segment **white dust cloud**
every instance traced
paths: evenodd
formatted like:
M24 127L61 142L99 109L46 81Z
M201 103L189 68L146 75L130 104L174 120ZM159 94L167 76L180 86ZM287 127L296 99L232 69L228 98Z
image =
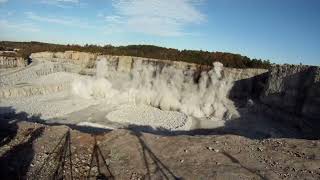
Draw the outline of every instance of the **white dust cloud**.
M148 63L142 63L142 61L135 61L130 73L120 72L110 65L106 59L101 59L97 64L97 72L95 77L85 77L75 80L72 85L73 92L77 95L89 99L95 99L109 102L113 104L126 104L128 103L148 105L159 108L163 110L178 111L194 117L200 118L205 117L211 118L224 119L229 115L228 108L230 101L227 97L230 90L233 84L231 78L224 77L222 73L223 65L218 62L213 63L214 68L207 72L205 71L202 72L198 83L194 82L193 71L179 69L172 66L166 66L162 67Z

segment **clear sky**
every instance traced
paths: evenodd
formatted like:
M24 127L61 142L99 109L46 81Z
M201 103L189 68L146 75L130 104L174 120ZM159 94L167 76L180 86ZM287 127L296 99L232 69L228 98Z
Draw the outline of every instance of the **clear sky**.
M81 44L96 44L103 45L108 44L117 45L140 44L149 44L182 49L190 49L239 53L254 58L270 59L271 62L280 63L305 64L320 65L320 0L0 0L0 40L23 41L37 41L70 44L74 43Z

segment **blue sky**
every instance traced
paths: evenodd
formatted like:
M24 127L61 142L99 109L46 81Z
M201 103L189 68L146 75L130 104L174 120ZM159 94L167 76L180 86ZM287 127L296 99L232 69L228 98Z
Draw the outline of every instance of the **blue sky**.
M0 0L0 40L25 41L38 41L58 43L96 44L103 45L108 44L117 45L140 44L149 44L182 49L190 49L239 53L254 58L270 59L271 62L280 63L305 64L320 65L320 0L314 0Z

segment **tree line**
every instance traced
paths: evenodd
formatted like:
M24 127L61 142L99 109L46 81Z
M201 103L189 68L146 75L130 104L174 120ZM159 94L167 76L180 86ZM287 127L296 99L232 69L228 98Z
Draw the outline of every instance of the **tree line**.
M270 60L252 59L244 55L230 53L226 52L213 52L198 50L181 50L170 48L161 47L150 45L139 45L117 46L107 45L103 46L93 45L89 45L87 44L82 46L77 44L67 45L55 44L31 41L32 42L22 42L0 41L0 50L7 49L11 49L15 48L19 49L17 55L25 58L29 57L31 53L47 51L57 52L61 52L69 50L102 54L134 56L150 58L171 60L176 61L181 61L200 64L205 65L212 65L213 62L218 61L222 63L225 67L242 68L262 68L266 69L270 67Z

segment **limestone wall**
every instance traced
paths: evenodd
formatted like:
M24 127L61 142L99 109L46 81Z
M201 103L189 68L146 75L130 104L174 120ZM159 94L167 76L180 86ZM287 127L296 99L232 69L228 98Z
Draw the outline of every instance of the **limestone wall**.
M73 72L77 73L81 70L80 69L79 67L75 65L71 65L63 63L53 62L45 62L47 63L41 62L37 62L37 64L32 64L28 66L28 67L13 73L4 74L0 76L0 88L7 86L13 86L11 85L27 82L31 80L36 79L42 76L50 74L57 72Z
M49 52L33 53L31 56L32 59L52 61L55 62L66 62L80 65L84 68L88 67L98 59L106 59L108 63L108 69L117 71L126 72L130 72L133 67L138 64L151 65L156 68L160 69L165 66L174 66L175 68L182 69L188 71L193 71L195 80L199 77L202 71L210 70L213 66L208 66L191 63L188 63L179 61L163 60L148 58L139 57L123 56L101 55L90 53L70 51L64 52ZM249 69L251 68L244 69L228 68L224 68L222 72L224 76L228 77L235 83L234 87L230 93L233 98L251 98L253 93L255 98L258 96L263 88L264 82L266 79L266 72L269 70L263 69Z
M56 62L60 62L71 63L83 66L83 67L87 66L90 62L91 61L95 61L97 58L97 54L81 52L71 51L66 51L64 52L46 52L32 53L30 57L31 59L44 60Z
M14 57L0 56L0 68L6 68L21 67L25 67L26 65L26 61L21 57Z
M103 59L107 60L115 66L119 70L129 72L133 67L133 63L139 61L143 64L152 64L158 66L171 65L177 68L182 69L189 69L194 70L198 69L203 70L207 70L212 67L197 64L178 61L164 60L148 58L140 57L123 56L101 55L91 53L71 51L67 51L65 52L43 52L35 53L31 54L30 58L33 59L53 61L67 62L86 65L86 63L92 60ZM248 78L254 75L260 74L268 71L264 69L249 69L251 68L243 69L229 68L225 68L227 74L231 73L242 74L244 78Z
M290 121L298 126L303 129L308 129L320 134L320 67L313 66L297 65L274 65L270 70L268 77L268 81L266 85L265 89L261 95L261 102L267 105L276 112L281 112L281 116L288 121Z
M16 86L12 87L0 88L0 98L4 98L21 97L31 96L36 95L40 95L58 92L69 88L70 85L68 84L55 84L51 85L40 85L34 86L36 85L24 86Z

